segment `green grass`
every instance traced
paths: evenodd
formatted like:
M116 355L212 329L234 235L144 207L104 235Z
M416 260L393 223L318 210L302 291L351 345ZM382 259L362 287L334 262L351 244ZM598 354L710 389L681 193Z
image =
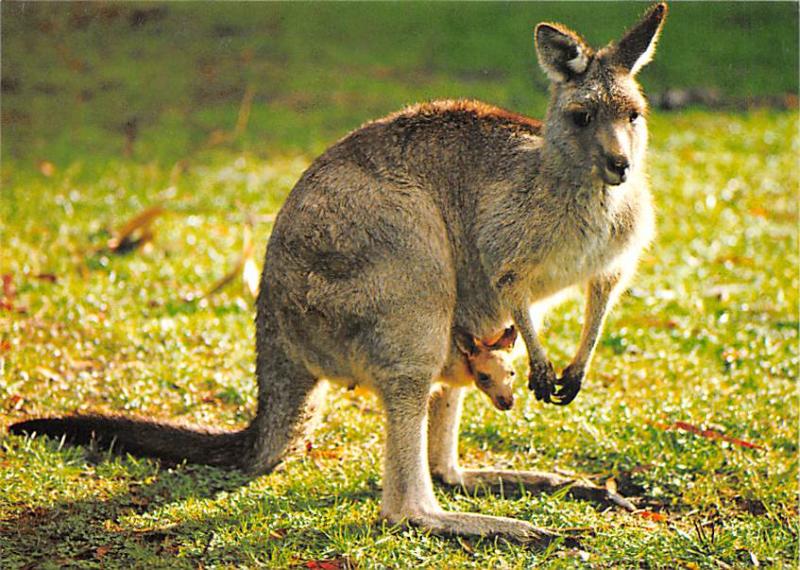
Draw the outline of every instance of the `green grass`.
M596 507L571 498L512 493L502 498L436 488L445 508L518 517L552 529L580 529L580 550L561 545L544 552L490 540L449 540L378 522L383 434L380 409L374 398L335 391L311 450L294 453L276 473L250 481L235 472L186 465L174 467L41 439L4 437L0 443L0 568L291 567L324 560L361 567L621 567L711 568L762 565L793 567L797 559L798 355L797 193L798 112L759 111L733 115L694 110L675 114L655 113L651 123L651 177L659 214L659 237L644 258L634 286L612 314L585 389L567 409L540 405L520 385L513 411L499 414L477 392L468 398L461 447L464 464L572 470L604 481L611 477L661 520ZM245 221L255 214L254 243L262 252L271 229L270 218L315 154L361 121L413 100L437 96L477 96L535 115L544 109L542 75L534 69L529 29L539 19L565 20L597 43L609 39L632 21L642 5L615 4L600 18L595 5L325 5L260 5L248 15L240 8L169 4L163 18L130 28L132 5L82 21L87 6L3 4L3 128L0 203L0 275L10 275L16 289L12 310L0 309L0 430L23 418L82 410L126 412L231 428L244 425L254 410L252 301L237 281L203 303L183 300L206 290L229 270L241 253ZM794 4L675 5L655 62L641 77L652 92L674 85L713 85L740 98L796 90L797 23ZM169 211L155 221L153 246L123 256L95 252L106 243L108 231L157 202ZM580 300L575 297L552 313L543 339L557 367L566 364L579 336ZM246 84L256 93L248 128L234 141L208 144L214 130L232 131ZM763 447L755 449L663 427L685 421ZM135 115L140 125L131 156L122 156L126 138L119 126ZM247 48L253 52L248 68L237 64Z

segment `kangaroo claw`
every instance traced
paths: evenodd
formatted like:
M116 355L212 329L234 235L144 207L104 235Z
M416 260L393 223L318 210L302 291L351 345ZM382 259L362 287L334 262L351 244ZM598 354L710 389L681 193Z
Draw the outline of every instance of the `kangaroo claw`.
M552 396L551 402L557 405L563 406L567 405L573 401L579 392L581 388L584 375L584 369L576 367L569 366L562 372L562 376L556 382L557 387Z
M533 361L530 363L529 382L529 389L534 391L537 400L548 403L552 401L551 396L555 390L557 378L552 364L546 360L540 361Z

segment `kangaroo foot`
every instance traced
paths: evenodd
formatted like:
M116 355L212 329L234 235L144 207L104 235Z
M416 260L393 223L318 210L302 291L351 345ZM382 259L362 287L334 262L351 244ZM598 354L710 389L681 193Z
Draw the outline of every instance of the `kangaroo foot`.
M545 547L554 540L562 537L554 532L538 528L527 522L510 518L458 512L438 511L416 512L394 515L384 515L385 519L395 524L409 524L428 530L434 534L443 536L482 537L497 537L520 543L532 544L537 547Z

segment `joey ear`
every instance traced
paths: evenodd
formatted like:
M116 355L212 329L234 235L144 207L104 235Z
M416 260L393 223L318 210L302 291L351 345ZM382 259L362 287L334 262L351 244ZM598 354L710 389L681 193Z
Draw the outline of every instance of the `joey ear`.
M621 40L615 45L610 46L611 62L628 71L631 75L635 75L641 68L652 60L660 33L663 26L668 9L666 3L658 3L649 8L641 20L625 34Z
M505 332L503 337L506 348L513 348L517 338L518 332L515 326L511 324L511 326L507 328Z
M504 330L500 338L493 343L489 347L490 350L506 350L511 348L514 346L517 336L517 331L516 327L512 325Z
M458 349L464 354L468 356L473 356L477 354L479 349L477 339L470 333L457 327L453 332L453 339Z
M541 23L536 26L535 33L536 50L540 65L553 83L563 83L585 72L593 56L593 51L578 34L559 24L547 23Z

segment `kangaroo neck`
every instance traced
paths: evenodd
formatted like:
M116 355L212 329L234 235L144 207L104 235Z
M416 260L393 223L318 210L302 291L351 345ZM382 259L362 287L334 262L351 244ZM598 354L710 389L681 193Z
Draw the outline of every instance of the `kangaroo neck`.
M536 185L557 192L561 197L598 194L603 192L604 184L596 179L592 174L592 166L591 161L584 158L580 160L574 154L559 138L550 136L550 129L546 126L543 135L543 143L541 149L541 166L537 175Z

